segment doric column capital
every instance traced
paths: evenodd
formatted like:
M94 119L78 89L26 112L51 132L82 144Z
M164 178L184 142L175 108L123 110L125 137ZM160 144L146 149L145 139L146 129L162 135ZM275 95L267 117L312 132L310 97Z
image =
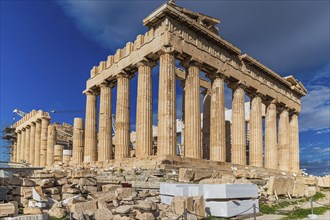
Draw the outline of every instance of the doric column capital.
M97 96L98 94L98 92L94 89L87 89L89 90L85 90L83 93L86 95L92 95Z
M150 60L146 58L144 58L144 59L137 63L136 65L139 69L140 66L147 66L151 68L155 67L157 64L158 63L152 60Z
M126 78L130 79L131 77L131 76L128 72L123 70L124 71L122 71L116 75L117 80L121 78Z
M211 78L212 83L215 79L219 78L225 80L228 78L228 77L219 71L218 71L211 73L207 73L207 76L210 80Z
M187 69L191 66L195 66L199 68L202 68L203 64L203 62L197 58L191 57L189 58L188 58L180 62L181 66L185 67Z
M236 81L234 82L229 82L228 81L227 86L233 90L236 90L238 88L242 88L240 89L246 90L247 88L246 83L242 81Z
M163 46L158 52L157 50L157 55L159 55L159 56L163 54L174 54L174 50L173 46L169 45L165 45L167 46Z

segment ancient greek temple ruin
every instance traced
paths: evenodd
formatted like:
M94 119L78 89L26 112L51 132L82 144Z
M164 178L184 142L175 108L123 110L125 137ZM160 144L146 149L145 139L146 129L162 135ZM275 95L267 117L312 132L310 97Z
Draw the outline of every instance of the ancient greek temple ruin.
M210 142L208 159L215 161L226 161L226 147L224 91L225 84L232 89L231 148L230 146L231 163L243 165L247 164L246 149L246 129L244 115L244 95L250 96L250 110L249 133L250 140L248 165L295 172L299 172L299 145L298 116L301 109L300 99L307 92L303 85L291 76L283 78L247 54L242 55L240 49L220 37L215 26L220 23L218 19L182 8L174 4L166 3L150 14L142 23L150 29L143 35L139 35L134 42L128 42L125 47L120 49L92 69L84 93L86 97L85 137L83 162L90 162L125 158L129 157L130 129L130 94L130 80L136 74L138 78L136 122L136 157L141 158L151 155L152 139L152 89L158 89L158 132L157 155L175 155L177 143L176 128L176 78L182 81L184 93L184 146L183 157L202 159L203 152L201 132L200 92L202 87L208 87L210 96ZM111 147L113 143L111 130L112 98L112 89L117 86L116 109L116 131L114 153ZM159 64L159 88L152 88L152 69ZM265 130L262 126L262 105L266 105L265 122ZM200 79L201 71L205 73L211 82ZM178 62L185 68L183 72L176 67ZM100 95L100 108L98 113L96 104Z
M69 144L72 138L72 128L70 125L63 123L64 124L55 123L51 124L51 118L48 112L33 110L11 126L15 133L14 138L12 138L11 161L14 162L24 162L36 167L52 166L54 162L68 160L71 158L71 150L65 150L64 146L68 147Z
M182 8L172 3L165 3L142 21L149 30L145 34L137 36L135 42L128 42L124 48L118 49L116 53L92 68L83 93L86 95L86 108L85 127L82 119L75 119L74 123L72 163L106 162L130 157L130 97L136 94L136 131L135 154L137 158L152 156L177 155L176 108L177 103L176 82L181 83L183 94L183 151L181 157L207 160L259 167L290 172L299 172L299 140L298 117L301 110L300 98L306 95L306 88L292 76L282 77L247 54L242 54L241 50L222 38L218 33L216 25L220 23L218 19ZM47 141L52 135L52 129L49 125L50 116L42 112L34 112L30 118L15 125L18 137L14 160L18 161L23 158L31 161L36 166L51 165L54 148L48 146ZM158 90L158 97L154 98L158 103L157 151L153 151L152 90ZM232 90L232 105L231 122L227 125L225 118L225 85ZM247 147L247 129L245 117L245 96L250 97L250 108L248 128L249 142ZM159 88L153 88L152 69L159 66ZM137 94L130 93L130 81L134 76L138 76L137 85ZM210 97L201 107L200 96L202 91ZM115 136L112 135L112 114L115 114L116 122ZM204 113L201 121L201 109L209 109L209 114ZM205 121L209 122L208 130L200 125ZM114 98L116 103L115 113L111 110ZM117 89L117 97L112 97L112 90ZM200 77L201 73L205 74L207 80Z

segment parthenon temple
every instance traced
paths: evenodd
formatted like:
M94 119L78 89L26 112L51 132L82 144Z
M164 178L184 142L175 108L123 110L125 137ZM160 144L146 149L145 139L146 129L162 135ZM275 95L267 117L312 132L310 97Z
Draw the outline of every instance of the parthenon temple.
M183 125L182 137L183 143L182 152L178 157L199 159L265 168L296 173L299 172L299 140L298 117L301 110L300 99L308 93L304 86L292 76L282 77L246 53L242 55L241 50L221 37L216 26L220 23L218 19L180 7L171 3L165 3L142 21L148 30L145 34L137 36L135 42L128 42L125 47L120 49L92 68L83 93L86 95L86 107L85 126L80 118L74 124L72 163L90 163L130 158L130 124L131 96L136 96L136 131L135 154L136 158L143 158L151 156L177 155L178 138L176 120L177 105L182 105ZM18 162L22 157L32 158L34 167L50 165L54 161L45 156L54 154L53 144L47 145L47 139L52 133L49 126L49 115L42 112L36 112L34 117L39 118L26 127L16 126L17 137L17 146L14 159ZM230 131L226 130L225 110L225 85L232 89ZM158 123L156 152L153 149L153 103L156 99L158 103ZM247 127L245 117L245 96L250 97L249 121ZM137 94L130 92L130 80L137 75ZM158 69L158 89L153 86L153 71ZM177 83L183 91L182 103L177 102ZM115 137L112 132L113 113L116 120ZM201 93L207 94L209 102L201 102ZM201 115L201 109L209 109L209 113ZM117 97L111 96L116 86ZM153 91L158 90L158 97L153 97ZM116 104L115 113L113 109L113 98ZM247 131L249 135L249 143L247 146ZM209 121L209 125L203 123Z

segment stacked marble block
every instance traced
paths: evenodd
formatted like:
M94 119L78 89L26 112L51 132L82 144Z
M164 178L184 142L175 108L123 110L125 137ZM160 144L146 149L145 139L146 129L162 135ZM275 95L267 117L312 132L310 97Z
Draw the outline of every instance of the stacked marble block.
M167 204L171 205L174 197L177 196L203 196L205 203L205 210L206 214L219 217L234 217L232 216L251 214L254 212L253 206L255 206L257 213L259 209L258 190L257 185L251 184L186 184L164 183L160 183L160 192L161 202Z

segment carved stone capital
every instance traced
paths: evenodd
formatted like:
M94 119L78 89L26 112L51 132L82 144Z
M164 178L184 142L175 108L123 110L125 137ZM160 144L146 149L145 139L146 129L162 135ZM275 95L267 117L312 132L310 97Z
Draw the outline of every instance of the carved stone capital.
M167 45L163 46L158 52L157 50L157 53L159 56L163 54L174 54L174 50L173 46L169 45Z
M200 60L196 58L192 57L189 58L184 60L179 64L187 69L190 67L188 66L195 66L199 68L202 68L203 64L204 63Z
M144 58L144 59L136 64L137 67L144 66L149 66L151 68L155 67L157 64L158 63L152 60L150 60L146 58Z

